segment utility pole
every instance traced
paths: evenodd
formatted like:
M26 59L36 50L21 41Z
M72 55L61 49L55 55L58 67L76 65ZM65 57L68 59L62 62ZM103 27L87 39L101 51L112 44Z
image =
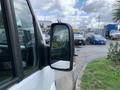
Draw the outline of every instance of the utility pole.
M101 27L100 23L100 20L101 18L99 14L98 19L98 31L100 34L100 25Z

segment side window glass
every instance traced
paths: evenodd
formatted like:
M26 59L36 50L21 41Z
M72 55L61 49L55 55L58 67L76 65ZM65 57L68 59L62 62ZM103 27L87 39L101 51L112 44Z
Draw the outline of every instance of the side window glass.
M13 0L14 2L15 13L16 17L17 27L19 38L20 46L22 54L22 62L25 73L26 74L32 71L32 70L36 64L36 50L35 45L36 47L35 36L33 23L32 16L27 3L26 0Z
M13 72L12 68L13 70L12 56L10 50L9 43L8 45L8 40L6 34L5 28L4 25L5 27L4 23L3 14L1 6L1 1L0 3L0 85L12 79L13 77Z

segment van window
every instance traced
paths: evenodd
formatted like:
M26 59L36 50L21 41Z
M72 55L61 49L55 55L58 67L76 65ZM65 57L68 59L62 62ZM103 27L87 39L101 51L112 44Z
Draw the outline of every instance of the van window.
M36 47L35 36L33 23L32 16L27 3L26 0L12 0L14 1L14 5L16 18L16 22L19 38L20 46L22 54L22 64L24 69L24 73L27 74L33 70L36 65Z
M2 17L3 13L1 7L1 1L0 3L0 85L12 79L13 77L13 71L12 73L13 69L12 71L13 67L13 61L12 56L10 50L10 49L7 38L5 29L4 25L5 27L3 16Z

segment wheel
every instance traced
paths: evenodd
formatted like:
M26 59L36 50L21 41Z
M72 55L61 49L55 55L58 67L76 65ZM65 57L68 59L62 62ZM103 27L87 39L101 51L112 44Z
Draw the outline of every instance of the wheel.
M111 36L110 39L113 40L115 39Z
M83 45L86 45L85 41L83 41Z

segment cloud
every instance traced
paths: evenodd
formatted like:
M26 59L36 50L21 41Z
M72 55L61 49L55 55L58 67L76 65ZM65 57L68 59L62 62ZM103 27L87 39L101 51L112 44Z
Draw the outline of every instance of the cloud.
M30 0L32 5L34 8L34 9L47 10L54 5L54 1L56 0L41 0L43 1L39 0Z
M77 9L73 7L76 5L77 1L78 0L41 0L43 1L39 0L40 1L36 0L30 0L34 8L34 10L35 8L37 12L42 12L40 13L47 12L49 14L53 14L63 16L70 15L74 15L77 11Z
M97 12L102 9L104 8L111 9L110 7L113 6L113 5L116 0L87 0L83 7L83 10L89 13L93 12Z
M112 15L114 7L115 0L99 0L101 1L97 0L87 0L85 4L82 8L82 10L83 10L87 13L92 17L96 17L96 19L99 15L101 19L101 21L106 22L112 22L113 15Z
M89 16L66 16L63 18L61 18L61 21L65 23L68 23L74 27L72 28L87 28L87 27L90 22ZM56 16L38 16L38 19L41 20L46 20L51 21L52 19L52 22L57 22L58 17L57 19Z
M30 0L32 4L32 5L34 8L34 10L39 17L39 19L46 20L50 20L57 21L55 20L60 19L65 22L69 23L75 27L81 27L86 28L92 26L94 27L98 25L99 21L102 23L108 23L112 22L113 15L112 17L113 7L114 9L113 5L116 0L85 0L83 4L79 4L83 6L76 7L76 3L77 4L82 2L79 0L41 0L43 1L39 0Z
M80 14L84 15L87 13L82 10L79 10L81 9L75 7L75 6L79 0L42 0L44 1L38 0L30 0L34 9L35 13L38 15L38 19L45 20L53 20L51 21L55 22L55 20L60 19L64 22L69 23L73 26L76 27L78 27L80 23L81 17L80 15L82 15Z
M59 6L58 10L59 9L61 14L66 15L74 15L76 10L74 7L76 3L76 0L56 0L57 2L56 6Z
M99 11L99 9L104 7L105 5L104 1L106 0L100 0L102 1L96 0L87 0L84 7L83 8L84 11L88 13L95 12Z

